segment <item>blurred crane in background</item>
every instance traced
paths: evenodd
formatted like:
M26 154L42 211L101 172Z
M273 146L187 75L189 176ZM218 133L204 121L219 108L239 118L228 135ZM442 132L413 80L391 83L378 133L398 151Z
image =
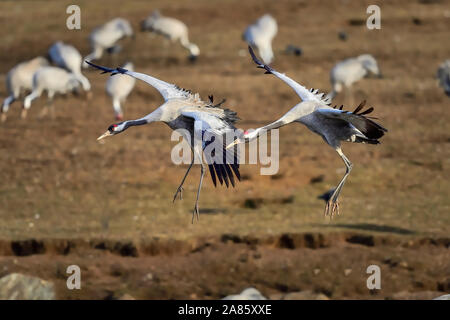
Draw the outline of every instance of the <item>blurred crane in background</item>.
M71 45L58 41L50 47L48 52L50 59L53 63L59 67L64 68L75 75L75 76L80 82L84 91L89 92L91 88L91 85L88 79L83 75L81 71L82 59L81 55L76 48Z
M353 96L351 90L351 86L356 82L372 74L380 78L383 77L375 59L371 54L364 54L354 58L350 58L337 63L332 69L330 73L330 79L332 90L327 97L332 99L345 88L346 90L346 96L349 95L349 104L353 105Z
M48 66L48 62L45 58L41 57L36 57L36 58L20 63L13 68L9 71L6 78L6 82L7 90L9 95L4 101L2 105L2 110L1 121L4 122L7 118L6 114L9 109L10 104L19 98L22 91L31 91L33 87L33 75L40 67L44 66Z
M131 92L135 85L136 79L132 77L125 75L119 74L113 77L110 77L106 83L106 91L108 95L112 98L113 107L115 114L115 120L123 120L122 104ZM131 62L128 62L121 67L133 72L134 67Z
M181 21L177 19L169 17L162 16L159 11L155 10L152 14L142 21L141 26L141 31L149 31L163 36L173 42L179 41L183 47L187 49L190 53L189 58L191 61L196 60L200 53L199 47L195 44L189 41L188 30L187 26Z
M134 35L132 27L130 23L126 19L120 18L116 18L94 29L90 35L89 39L92 51L89 55L83 59L90 61L100 59L103 55L104 51L109 51L107 52L114 53L120 51L120 46L117 44L120 39L127 37L133 37ZM84 62L82 67L86 68L89 66Z
M243 35L243 39L250 45L258 49L260 55L264 62L264 63L269 64L273 61L274 57L272 46L272 41L277 33L277 22L270 14L266 14L260 18L253 24L249 26L245 31Z
M77 93L80 83L76 76L62 68L51 66L46 66L37 70L33 76L33 90L29 95L25 97L24 104L24 108L22 111L22 118L25 118L33 100L41 96L44 91L47 91L48 101L41 115L47 114L48 109L53 106L53 99L56 94L66 94L72 92ZM51 108L53 117L55 111Z

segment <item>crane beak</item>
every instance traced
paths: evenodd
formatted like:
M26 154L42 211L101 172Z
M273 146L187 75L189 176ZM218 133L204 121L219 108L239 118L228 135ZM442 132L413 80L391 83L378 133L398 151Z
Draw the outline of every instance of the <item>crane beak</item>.
M107 131L103 134L97 138L97 142L98 141L104 138L112 135L109 130Z
M236 139L225 148L228 149L234 146L235 145L236 145L242 142L239 138Z

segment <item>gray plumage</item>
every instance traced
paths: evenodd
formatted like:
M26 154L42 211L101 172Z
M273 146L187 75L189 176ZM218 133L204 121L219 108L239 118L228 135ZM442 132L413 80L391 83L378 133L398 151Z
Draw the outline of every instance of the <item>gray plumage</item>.
M108 129L99 139L120 133L132 126L143 125L155 122L165 122L172 130L185 129L191 136L187 136L186 132L178 131L190 145L193 152L192 161L174 196L173 201L175 201L179 193L181 199L184 181L195 161L201 165L201 175L193 215L199 217L198 201L206 168L208 166L215 187L218 179L221 184L225 183L227 187L231 184L234 188L235 182L235 177L240 181L239 164L235 152L227 151L223 142L223 136L235 129L234 124L238 118L234 111L222 108L222 102L214 105L212 95L207 103L201 99L199 95L148 75L120 68L112 69L95 65L87 62L92 66L112 75L123 74L142 80L160 92L166 102L145 117L135 120L131 120L112 125ZM220 142L222 158L216 159L214 154L209 154L203 151L213 141ZM204 137L207 133L212 136L210 141ZM201 141L195 141L194 136L201 137Z
M444 62L440 65L437 73L437 77L439 81L439 83L443 88L446 94L450 97L450 59Z
M256 139L262 132L281 127L287 124L294 122L302 123L313 132L321 136L326 143L335 149L344 162L346 169L346 173L334 191L327 203L325 210L325 215L339 213L338 197L345 182L352 168L352 164L344 154L341 149L341 142L344 141L360 143L379 144L378 139L382 137L387 130L380 125L370 119L366 115L373 111L373 107L363 111L364 101L352 112L343 110L343 106L334 108L329 105L329 100L323 98L323 94L314 89L308 90L304 87L285 75L278 72L258 60L254 54L250 46L249 49L250 53L258 68L266 69L266 73L274 75L289 85L300 97L303 101L295 106L279 119L272 123L250 132L246 132L229 146Z

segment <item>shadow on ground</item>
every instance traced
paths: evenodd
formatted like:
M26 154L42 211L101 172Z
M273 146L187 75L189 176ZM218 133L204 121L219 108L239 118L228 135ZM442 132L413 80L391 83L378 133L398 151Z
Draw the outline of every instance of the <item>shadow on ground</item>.
M361 223L363 224L345 224L323 225L314 225L317 226L326 227L341 228L358 230L371 231L391 233L399 234L404 235L409 235L416 234L416 232L415 231L397 227L382 225L371 224L365 223Z

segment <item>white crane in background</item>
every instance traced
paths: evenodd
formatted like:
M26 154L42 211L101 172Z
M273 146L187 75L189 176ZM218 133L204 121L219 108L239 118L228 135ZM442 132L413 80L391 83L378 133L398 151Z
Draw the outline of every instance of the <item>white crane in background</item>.
M351 92L351 86L356 82L372 74L382 79L382 74L374 57L369 54L364 54L354 58L350 58L337 63L332 69L330 73L330 79L332 90L327 97L332 99L345 88L347 90L346 94L350 95L350 103L353 104L353 96Z
M88 79L83 75L81 71L82 59L81 55L76 48L71 45L58 41L52 45L49 49L48 53L50 58L53 63L59 67L64 68L73 73L80 82L84 91L90 91L91 85Z
M130 23L126 19L120 18L116 18L94 29L90 35L89 39L91 46L92 51L89 55L84 58L84 61L88 60L89 61L100 59L103 55L104 51L109 50L107 51L113 52L117 51L121 48L117 44L119 40L125 37L131 37L134 35L132 27ZM83 67L86 68L89 66L83 61Z
M63 95L72 92L77 93L80 83L76 76L62 68L51 66L46 66L37 70L33 76L33 90L29 95L25 97L24 104L24 108L22 112L22 118L26 118L27 112L31 106L32 101L41 96L44 91L47 91L48 100L44 112L46 113L49 107L52 107L53 99L56 94L61 94Z
M36 57L36 58L20 63L13 68L9 71L6 77L6 82L7 90L9 95L4 101L2 105L1 113L1 120L2 122L6 121L7 115L5 114L9 111L9 106L16 100L20 97L21 92L26 91L31 91L33 86L33 76L36 71L41 67L49 65L48 61L42 57Z
M122 104L131 92L135 85L136 79L127 75L118 74L112 77L110 77L106 83L106 91L112 99L113 107L115 114L115 119L120 121L123 120ZM133 72L134 67L131 62L128 62L121 67Z
M179 41L183 47L187 49L190 54L189 59L194 60L199 56L200 52L199 47L195 44L189 41L188 30L187 26L181 21L177 19L163 16L156 10L148 17L142 21L141 26L141 31L150 31L162 35L168 39L173 42Z
M259 53L265 64L269 64L273 61L274 57L272 46L272 41L276 34L278 29L276 20L269 14L265 14L265 15L261 17L253 24L247 27L243 35L243 39L250 45L258 49Z

